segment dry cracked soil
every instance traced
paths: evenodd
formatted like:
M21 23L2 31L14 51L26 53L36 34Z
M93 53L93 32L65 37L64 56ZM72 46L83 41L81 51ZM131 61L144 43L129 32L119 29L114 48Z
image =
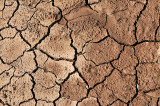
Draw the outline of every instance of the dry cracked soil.
M0 106L160 106L160 23L160 0L0 0Z

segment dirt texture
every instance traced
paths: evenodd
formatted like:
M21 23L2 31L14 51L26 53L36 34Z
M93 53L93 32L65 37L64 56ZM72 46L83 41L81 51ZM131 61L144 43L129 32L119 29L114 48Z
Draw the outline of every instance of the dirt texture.
M0 0L0 106L160 106L160 23L160 0Z

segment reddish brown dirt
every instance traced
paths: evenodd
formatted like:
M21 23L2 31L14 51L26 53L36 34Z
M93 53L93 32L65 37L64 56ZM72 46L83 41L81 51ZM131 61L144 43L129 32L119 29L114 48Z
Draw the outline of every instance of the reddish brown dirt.
M160 0L0 0L0 106L160 106L160 22Z

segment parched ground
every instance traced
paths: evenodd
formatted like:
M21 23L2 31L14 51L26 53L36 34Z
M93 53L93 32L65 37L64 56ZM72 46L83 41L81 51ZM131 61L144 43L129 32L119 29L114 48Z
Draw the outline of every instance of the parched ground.
M0 0L0 106L160 106L160 21L160 0Z

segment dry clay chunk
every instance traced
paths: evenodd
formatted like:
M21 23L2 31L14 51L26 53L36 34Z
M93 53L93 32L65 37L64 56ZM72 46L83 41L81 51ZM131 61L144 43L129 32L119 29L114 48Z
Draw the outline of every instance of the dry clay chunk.
M87 81L89 86L92 87L97 83L98 83L104 80L105 76L108 76L111 72L113 68L112 67L110 64L104 64L97 66L90 61L86 61L84 57L81 55L82 56L78 56L76 63L76 67L77 67L79 71L82 75L86 81Z
M97 99L92 97L90 97L83 100L83 101L78 104L78 106L99 106L98 102L97 104Z
M108 77L104 83L109 89L111 89L115 96L122 100L123 101L127 103L136 93L136 83L135 76L127 75L122 75L122 73L118 72L120 71L114 70L112 74L110 74L112 75Z
M72 29L73 31L71 37L72 35L73 40L73 44L77 49L78 52L82 51L82 47L86 44L85 43L90 41L94 42L98 41L108 35L105 29L103 29L103 26L105 26L106 20L106 16L103 14L99 14L87 7L82 7L84 8L78 8L74 10L69 14L64 17L68 20L68 27Z
M29 7L22 5L20 5L19 8L14 15L14 17L12 17L9 23L11 25L15 27L19 30L25 30L23 29L27 28L27 26L28 22L34 13L35 9L30 9Z
M109 15L107 18L107 24L108 22L107 26L106 26L110 34L110 36L117 40L119 42L123 43L127 45L131 45L135 43L136 43L135 30L135 22L137 18L137 15L139 15L139 13L143 8L144 5L143 4L139 4L135 2L129 2L128 7L128 9L127 10L118 12L114 14Z
M155 38L155 32L157 28L159 25L159 13L160 1L158 0L151 0L153 1L147 0L148 2L148 3L145 10L144 9L143 13L139 19L137 23L137 40L140 42L146 40L154 40ZM159 40L159 37L158 38Z
M98 85L93 89L91 90L89 96L93 97L98 98L99 101L102 106L107 106L111 104L113 103L111 102L113 102L117 99L111 90L110 91L104 83L102 83Z
M54 74L56 77L56 81L58 82L62 82L68 75L70 73L74 71L74 66L73 68L72 62L65 61L63 60L59 61L55 61L50 59L48 59L44 66L44 68L46 72L50 72Z
M159 54L158 52L159 50L159 43L149 42L146 42L142 43L136 46L135 49L135 54L138 58L139 59L139 63L145 63L156 62L158 58Z
M74 101L79 101L84 97L86 96L87 92L87 87L86 89L87 85L85 83L76 72L75 74L71 75L69 79L64 83L62 85L61 91L61 95L62 97L66 97L67 99L76 100Z
M85 0L54 0L54 5L57 6L62 9L62 13L65 14L69 13L72 9L79 7L81 7L85 5Z
M14 74L16 76L20 76L24 74L25 72L30 73L32 73L33 70L36 69L36 64L34 60L35 57L33 52L25 52L24 55L11 64L12 65L16 68L16 70Z
M64 58L73 59L74 57L74 53L75 53L74 49L70 46L71 41L70 36L70 32L69 28L68 30L66 26L58 24L55 24L51 29L50 36L49 36L44 40L42 42L37 48L42 50L47 53L51 56L55 58Z
M53 101L59 97L59 92L60 88L55 82L56 78L54 74L48 72L44 72L44 70L40 69L36 71L37 72L33 74L34 79L36 83L34 89L33 89L35 93L35 97L38 99L45 100L49 102Z
M1 58L5 61L3 62L9 63L15 60L21 55L22 55L25 50L29 49L29 47L21 38L19 34L18 33L14 39L5 39L1 41L0 42L0 57L3 57Z
M62 105L67 106L76 106L77 102L78 101L75 101L68 99L64 97L61 98L56 101L56 106L64 106Z
M89 43L84 49L84 54L85 52L84 56L85 56L87 60L91 60L95 62L97 64L103 63L107 63L114 59L118 58L118 54L119 56L121 49L122 51L123 46L120 45L116 42L110 38L109 37L103 41L99 43Z
M154 90L148 94L151 96L154 97L159 97L160 95L160 91L157 89L156 91L156 88L159 88L160 86L160 68L158 64L155 63L151 64L148 63L144 64L140 64L137 68L138 74L137 72L138 77L138 81L139 87L137 88L141 91L147 91Z
M0 92L0 97L5 104L7 103L12 106L18 106L20 102L25 101L32 98L33 97L32 95L32 91L31 93L32 86L33 84L31 80L32 80L30 76L27 74L26 73L23 77L15 78L14 77L11 79L11 83L7 86L3 88Z
M37 43L38 43L40 39L42 39L43 36L47 34L48 28L49 27L46 27L42 26L38 20L33 18L29 21L28 22L28 26L26 30L22 32L22 34L24 38L25 39L30 43L32 47Z
M5 6L5 9L2 11L0 11L0 29L8 26L7 22L8 22L11 17L17 6L17 2L15 2L10 6ZM0 1L4 1L6 0L2 0ZM12 1L13 0L11 0L11 1Z
M116 60L112 62L114 66L115 67L119 69L121 71L126 74L135 74L135 69L134 69L138 62L137 58L134 54L134 49L131 47L125 47L123 52L121 54L118 60Z

